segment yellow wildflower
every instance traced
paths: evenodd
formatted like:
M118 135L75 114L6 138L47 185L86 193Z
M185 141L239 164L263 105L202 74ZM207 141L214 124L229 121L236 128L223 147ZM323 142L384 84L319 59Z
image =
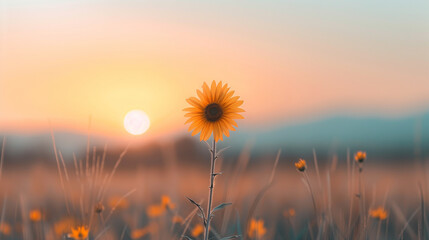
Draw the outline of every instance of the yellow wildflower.
M73 228L71 229L72 233L67 237L72 238L75 240L83 240L87 239L89 232L89 228L88 228L84 226L78 226L77 228Z
M355 156L355 160L360 163L364 162L364 161L366 158L366 152L361 151L357 151L359 152L356 152Z
M196 238L197 237L201 235L204 231L204 226L202 224L199 224L195 225L191 232L191 235Z
M266 233L266 229L264 225L264 221L262 220L251 219L250 225L248 231L248 236L251 238L259 238L263 237Z
M288 208L290 209L284 211L283 213L284 217L293 217L297 214L296 213L295 209L291 208Z
M380 220L385 220L387 217L387 213L383 207L378 207L377 209L373 209L369 211L370 216L373 218Z
M295 163L295 166L298 171L302 172L306 170L306 161L300 158L298 162Z
M173 209L175 208L175 204L172 203L170 198L168 196L164 195L163 195L161 199L161 205L165 208L169 209Z
M173 216L172 221L175 225L175 223L180 223L180 225L183 221L183 218L177 215L175 216Z
M40 210L34 209L35 210L31 210L29 214L29 217L31 221L35 222L39 222L42 218L42 214Z
M147 208L147 212L146 210L148 216L151 217L157 217L163 215L164 211L165 213L165 208L161 205L151 205Z
M4 235L6 235L6 236L11 234L11 227L8 223L4 222L0 224L0 233Z

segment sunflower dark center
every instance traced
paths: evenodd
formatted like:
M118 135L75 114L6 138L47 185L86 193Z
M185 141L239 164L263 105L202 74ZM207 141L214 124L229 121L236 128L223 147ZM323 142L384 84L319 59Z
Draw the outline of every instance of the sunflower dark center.
M208 121L213 122L217 121L218 120L222 117L223 113L222 109L219 104L215 103L210 103L212 104L207 105L205 109L205 117Z

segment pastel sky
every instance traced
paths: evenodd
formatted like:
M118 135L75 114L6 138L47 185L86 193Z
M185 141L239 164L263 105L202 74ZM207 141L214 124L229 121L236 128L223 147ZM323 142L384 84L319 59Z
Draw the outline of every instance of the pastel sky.
M0 131L36 131L48 128L48 118L55 127L70 130L86 131L89 116L92 116L93 130L109 134L125 134L122 124L125 113L132 109L142 109L150 116L152 123L149 136L185 129L182 109L186 106L185 98L195 95L195 89L200 88L204 81L221 80L228 83L243 98L246 111L243 124L260 126L336 114L396 116L429 109L429 1L376 1L370 0L348 1L164 1L108 1L46 0L42 1L2 0L0 4Z

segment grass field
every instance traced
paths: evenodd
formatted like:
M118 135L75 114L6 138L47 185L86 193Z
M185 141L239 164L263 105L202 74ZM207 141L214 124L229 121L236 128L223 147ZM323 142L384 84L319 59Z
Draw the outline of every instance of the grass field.
M215 211L211 227L210 239L426 239L428 229L424 214L427 184L426 169L417 164L401 165L391 165L370 158L364 162L361 174L351 152L348 158L336 158L317 164L317 159L307 159L305 172L298 171L293 164L298 160L283 158L281 153L276 167L276 157L251 162L250 150L245 150L235 159L218 158L216 170L223 174L216 176L213 205L217 206L223 203L233 203ZM0 233L3 239L202 239L204 229L199 209L186 198L189 197L206 209L209 180L209 160L201 158L202 164L181 164L186 159L179 159L172 151L165 155L170 157L160 166L142 166L123 169L120 165L127 161L127 153L123 151L123 158L105 164L105 153L101 151L95 154L89 150L87 159L63 159L58 150L58 161L51 164L34 164L11 169L3 168L1 183L2 209ZM74 235L72 229L77 230L80 225L84 235ZM377 209L386 216L378 215ZM3 159L6 163L14 159Z

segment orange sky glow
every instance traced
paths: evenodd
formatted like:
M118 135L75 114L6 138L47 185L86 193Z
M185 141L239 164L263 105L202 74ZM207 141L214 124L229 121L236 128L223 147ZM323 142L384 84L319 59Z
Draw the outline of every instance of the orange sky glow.
M362 1L363 6L355 6L351 3L339 3L313 11L310 4L317 5L315 0L306 5L268 1L262 6L257 2L218 2L214 3L184 2L179 6L177 2L140 4L128 1L107 4L63 1L42 1L38 3L5 1L0 6L0 131L37 131L49 128L49 120L55 128L85 132L91 115L93 131L109 135L122 136L127 134L122 125L125 114L131 109L141 109L149 115L152 123L147 135L153 136L186 130L182 109L187 106L185 98L196 95L195 91L204 81L221 80L229 84L244 101L245 110L243 124L263 126L267 124L310 118L332 113L397 115L429 109L429 16L427 12L429 4L422 1L408 7L401 6L405 1L385 6L372 6L371 1Z

